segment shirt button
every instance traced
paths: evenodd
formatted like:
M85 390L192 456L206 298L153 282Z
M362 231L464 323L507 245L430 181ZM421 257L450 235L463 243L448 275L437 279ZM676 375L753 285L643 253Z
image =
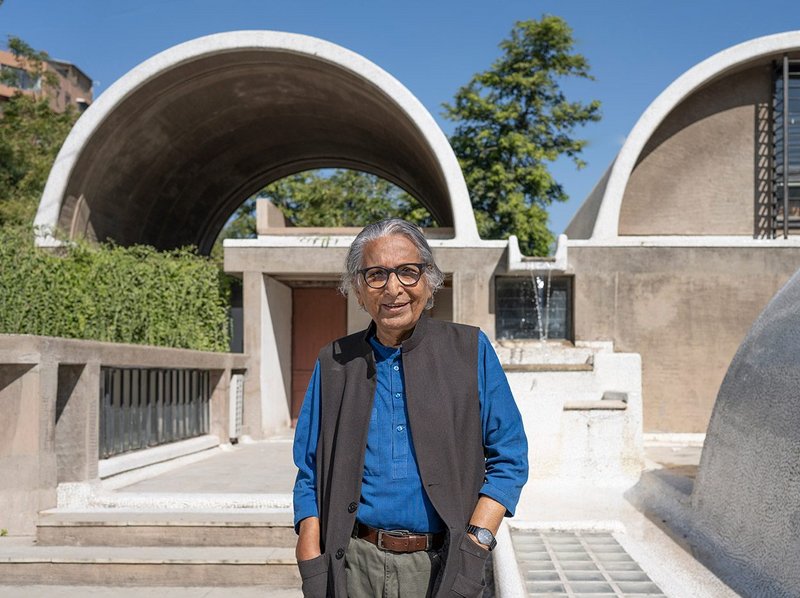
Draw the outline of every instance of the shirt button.
M339 559L343 558L345 551L341 548L340 548L336 551L335 556L336 557L334 558Z
M399 367L398 365L394 365L393 368L394 371L399 371Z
M396 429L398 432L402 432L404 430L404 426L402 425L398 425L396 428Z
M395 398L401 398L401 393L395 393Z
M348 506L347 510L348 510L349 513L354 513L357 509L357 505L355 502L351 502Z

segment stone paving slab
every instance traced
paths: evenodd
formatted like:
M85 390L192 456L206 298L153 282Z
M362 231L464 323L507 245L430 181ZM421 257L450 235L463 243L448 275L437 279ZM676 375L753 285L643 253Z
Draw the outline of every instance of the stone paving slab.
M238 494L291 494L297 472L292 460L292 438L288 435L277 439L250 443L240 443L204 460L181 467L119 489L126 493Z

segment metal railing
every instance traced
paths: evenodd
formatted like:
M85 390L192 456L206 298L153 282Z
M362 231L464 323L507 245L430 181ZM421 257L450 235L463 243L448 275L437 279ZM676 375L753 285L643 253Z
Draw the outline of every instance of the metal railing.
M793 229L800 229L800 61L790 59L785 54L782 60L774 63L772 119L773 159L773 178L772 229L773 237L782 234L785 239Z
M210 371L194 369L170 369L102 367L100 376L99 455L101 459L127 452L207 434L209 430Z

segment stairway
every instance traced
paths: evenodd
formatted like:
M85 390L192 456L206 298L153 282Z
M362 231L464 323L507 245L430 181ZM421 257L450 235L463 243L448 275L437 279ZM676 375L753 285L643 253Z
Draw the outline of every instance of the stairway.
M109 510L83 513L43 512L38 525L36 538L5 538L0 544L0 577L4 584L135 586L265 586L276 589L299 588L300 580L294 556L295 537L290 513L243 513L129 512Z
M529 444L530 479L564 482L590 482L613 483L632 480L638 477L642 464L641 407L641 360L637 354L617 353L610 342L586 342L575 345L559 341L537 342L506 342L501 344L497 351L524 421Z
M62 586L65 593L72 585L79 596L83 587L108 587L103 596L115 596L114 588L130 587L125 596L151 596L154 587L171 587L164 595L182 595L178 587L208 589L229 587L234 595L266 591L280 597L299 596L300 580L294 555L296 537L292 524L291 497L294 469L291 459L291 435L279 438L230 446L205 453L203 457L184 462L164 463L81 486L81 492L74 493L67 483L59 487L59 507L39 513L35 537L0 538L0 595L16 595L4 588L17 586L20 596L40 595L25 592L23 586Z

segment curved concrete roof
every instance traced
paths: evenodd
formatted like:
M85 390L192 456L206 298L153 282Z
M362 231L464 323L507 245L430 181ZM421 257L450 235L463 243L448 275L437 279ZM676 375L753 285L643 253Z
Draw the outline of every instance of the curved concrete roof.
M649 139L669 114L685 99L709 82L764 57L800 50L800 31L793 31L759 38L742 43L717 53L689 70L677 79L654 100L638 120L616 158L603 193L603 198L596 217L591 238L595 240L608 240L617 238L622 200L630 177L641 153Z
M709 425L692 497L696 528L690 542L699 549L705 562L742 596L800 596L800 544L797 540L800 529L800 398L797 389L800 366L797 355L800 350L800 274L799 270L773 298L758 317L734 356L720 388Z
M426 206L440 225L454 227L456 239L467 241L479 239L463 175L446 138L426 109L402 84L367 59L334 44L303 35L265 31L240 31L207 36L170 48L134 68L101 95L76 124L54 162L34 224L75 232L76 225L98 239L112 238L121 244L146 243L162 248L193 244L207 252L230 214L251 194L273 181L303 170L326 167L344 167L375 173L406 189Z

